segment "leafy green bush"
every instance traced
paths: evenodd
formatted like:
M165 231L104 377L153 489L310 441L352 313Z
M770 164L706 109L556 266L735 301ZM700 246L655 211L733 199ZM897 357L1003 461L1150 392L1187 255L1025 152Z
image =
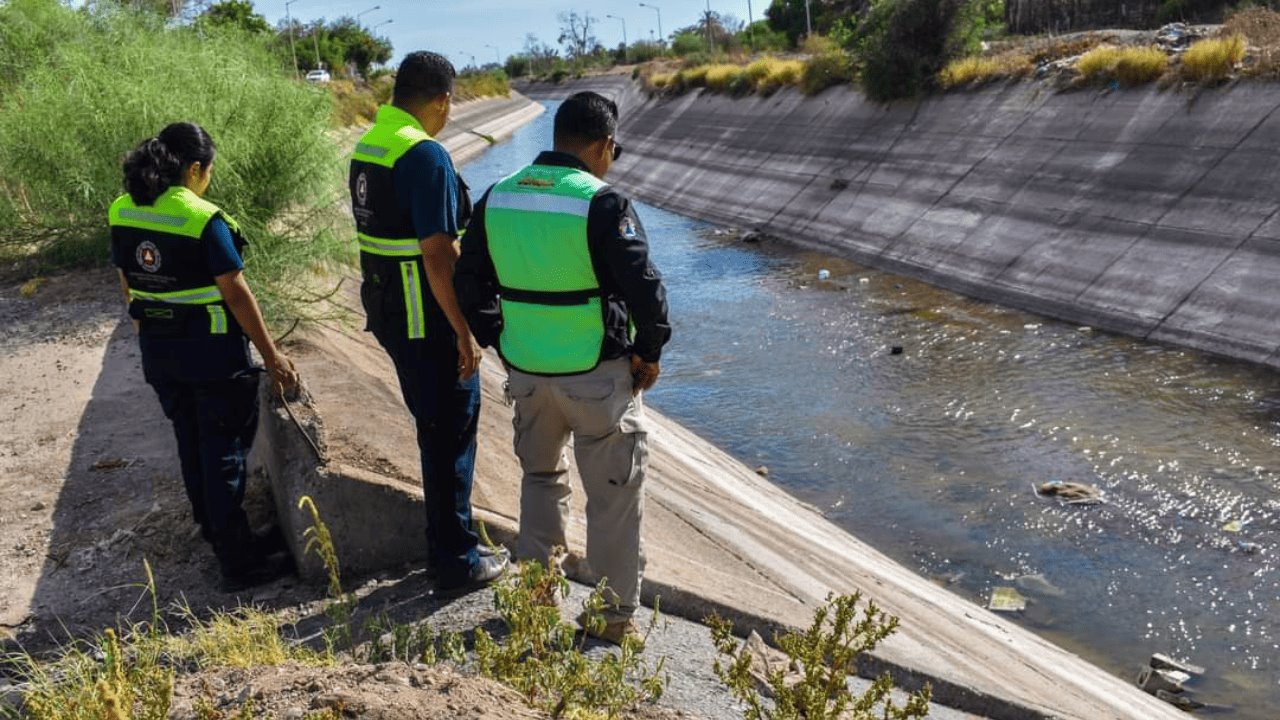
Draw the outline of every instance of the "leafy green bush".
M870 14L863 25L859 48L863 67L863 86L868 96L875 100L884 101L917 96L927 89L932 81L958 49L951 39L959 17L971 0L874 0Z
M481 673L517 689L529 704L546 710L556 717L616 717L622 708L644 701L657 701L665 690L664 659L652 670L638 656L642 644L629 637L623 639L619 652L592 659L584 655L585 632L577 643L573 627L561 620L555 597L567 595L568 585L555 563L549 568L537 562L524 562L494 585L495 605L509 633L500 643L479 627L474 635L475 661ZM584 607L587 622L603 622L604 582L594 590Z
M870 651L896 630L899 621L869 602L859 618L858 607L861 594L849 596L829 596L826 604L816 611L811 626L803 632L786 634L776 638L778 646L789 658L788 666L771 668L763 673L772 702L765 701L752 668L760 663L743 642L739 644L732 635L733 624L716 616L707 619L717 651L724 658L715 660L714 672L744 706L744 717L749 720L907 720L927 717L929 711L930 687L911 694L905 705L899 706L889 697L894 685L888 674L880 677L863 693L854 696L846 680L855 671L858 657Z
M0 6L0 60L6 68L0 99L0 253L5 259L34 258L39 264L57 266L104 262L107 255L106 208L122 190L121 157L135 145L174 121L193 121L208 129L219 151L209 198L239 220L250 240L248 273L269 317L279 322L309 301L301 276L334 258L352 258L348 224L332 209L341 192L342 166L336 145L326 136L332 102L325 91L293 81L260 39L232 29L171 27L159 16L100 3L78 11L51 0L13 0Z
M800 80L801 91L808 95L814 95L829 87L850 82L855 76L855 69L851 58L843 51L837 48L819 55L815 55L806 60Z
M467 72L459 76L456 81L454 91L455 98L461 100L500 96L505 97L510 95L510 84L509 79L505 71L500 68L487 71Z
M680 57L685 57L697 53L707 52L707 44L705 36L691 32L683 32L676 35L671 42L671 49L674 54Z

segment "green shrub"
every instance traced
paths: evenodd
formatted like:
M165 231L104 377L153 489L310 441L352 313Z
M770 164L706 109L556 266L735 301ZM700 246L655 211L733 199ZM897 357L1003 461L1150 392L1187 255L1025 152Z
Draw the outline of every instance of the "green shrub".
M1194 43L1182 56L1181 74L1188 80L1201 82L1221 80L1229 76L1244 58L1246 50L1246 44L1243 36L1235 34L1226 37L1206 39Z
M799 84L803 92L808 95L816 94L829 87L850 82L854 77L854 67L851 59L844 51L838 49L819 55L812 56L805 61Z
M707 45L705 36L699 33L689 32L683 32L676 35L671 42L671 49L672 53L680 57L686 57L693 54L706 52Z
M510 95L510 84L509 79L505 71L501 69L488 70L490 71L464 73L456 79L454 91L455 98L462 100L490 97L505 97Z
M884 101L918 96L928 88L949 60L963 50L966 38L956 37L960 19L974 0L875 0L868 18L862 26L859 42L863 86L868 96L875 100Z
M858 616L859 593L851 596L829 596L826 604L816 611L811 626L803 632L786 634L776 638L777 644L790 660L787 666L773 668L767 674L767 693L772 700L765 700L752 672L756 659L744 643L739 644L732 635L732 624L716 616L706 619L719 655L712 669L744 707L744 717L750 720L908 720L928 716L931 690L928 686L910 695L904 705L898 706L890 696L895 685L887 674L879 678L863 693L856 695L850 690L847 679L855 671L858 658L873 649L896 630L899 620L883 612L872 602ZM787 677L793 667L800 675L796 678Z
M107 255L106 208L122 190L121 157L140 142L174 121L193 121L206 128L219 148L210 198L240 222L250 240L247 272L270 319L278 322L299 311L308 300L302 276L332 259L353 257L347 224L332 208L343 177L337 146L327 137L332 102L326 91L293 81L260 39L231 29L170 27L158 16L101 3L77 12L52 0L13 0L0 6L3 63L17 71L0 97L0 250L0 257L33 258L40 264L57 266L104 262Z

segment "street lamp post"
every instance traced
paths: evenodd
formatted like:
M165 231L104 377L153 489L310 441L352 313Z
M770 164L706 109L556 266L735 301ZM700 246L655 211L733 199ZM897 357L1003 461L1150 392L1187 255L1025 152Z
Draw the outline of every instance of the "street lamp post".
M805 0L806 20L806 37L811 36L812 34L812 29L810 7L810 0Z
M605 17L619 20L622 26L622 31L624 51L624 62L629 62L629 48L627 38L625 19L619 16L608 14Z
M489 48L494 50L495 54L495 62L500 68L502 65L499 48L495 45L490 44L486 44L485 47Z
M295 48L294 44L293 29L289 7L298 0L286 0L285 4L286 16L286 23L287 27L292 60L295 72L295 78L299 77L298 66Z
M748 40L753 52L755 49L754 43L753 14L751 0L747 0L748 10L748 23L747 27L748 35Z
M362 27L360 19L362 15L375 11L380 9L380 5L376 5L372 7L358 13L357 12L356 19L357 27L363 28Z
M393 23L395 19L388 19L376 24L370 28L370 34L372 34L376 29L385 25Z
M665 37L662 30L661 16L661 12L660 8L654 5L642 2L640 2L638 6L652 9L656 12L658 29L657 30L660 46L665 46Z

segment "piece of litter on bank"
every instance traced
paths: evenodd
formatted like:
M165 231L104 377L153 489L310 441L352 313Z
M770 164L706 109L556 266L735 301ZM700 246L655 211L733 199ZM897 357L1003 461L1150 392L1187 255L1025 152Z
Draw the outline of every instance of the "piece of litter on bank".
M859 283L864 285L870 283L870 278L866 277L861 277L863 278L859 278Z
M999 612L1020 612L1026 609L1027 601L1016 589L1009 587L997 587L992 590L992 595L988 605L988 609Z
M122 458L105 458L97 461L91 466L91 470L100 472L111 471L127 467L133 462Z
M762 465L755 468L755 473L760 476L765 477L769 476L769 467Z
M1024 325L1024 329L1029 330L1036 330L1040 329L1041 325L1037 323L1029 323Z
M829 279L831 274L830 271L824 268L819 270L817 274L818 280L825 280Z

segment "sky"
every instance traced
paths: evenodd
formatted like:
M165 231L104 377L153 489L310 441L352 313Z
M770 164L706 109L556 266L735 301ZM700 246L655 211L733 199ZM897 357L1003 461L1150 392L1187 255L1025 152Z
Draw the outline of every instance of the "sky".
M639 0L517 0L358 0L354 3L323 0L295 0L289 4L289 15L305 22L320 19L333 20L345 15L358 16L361 24L393 42L392 67L408 52L424 49L444 53L460 69L475 62L483 65L519 52L528 33L533 33L543 42L556 47L559 30L558 14L572 10L587 12L600 21L592 30L601 44L613 48L622 42L623 22L605 16L614 15L624 19L628 42L657 37L659 12L639 5ZM644 0L661 11L662 32L668 36L676 29L698 23L708 0ZM760 19L770 0L710 0L711 10L746 20L749 1L756 19ZM255 0L255 7L273 26L285 17L285 0Z

